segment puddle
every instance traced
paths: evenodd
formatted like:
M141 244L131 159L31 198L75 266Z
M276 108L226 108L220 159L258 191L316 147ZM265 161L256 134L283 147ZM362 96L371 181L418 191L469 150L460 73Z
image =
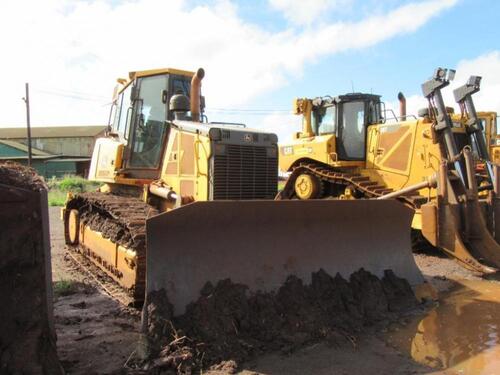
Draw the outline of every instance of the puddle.
M406 326L392 326L387 338L390 344L411 355L417 362L427 365L436 369L449 369L446 374L500 374L500 283L484 281L461 281L456 288L441 299L439 306L433 309L424 317Z

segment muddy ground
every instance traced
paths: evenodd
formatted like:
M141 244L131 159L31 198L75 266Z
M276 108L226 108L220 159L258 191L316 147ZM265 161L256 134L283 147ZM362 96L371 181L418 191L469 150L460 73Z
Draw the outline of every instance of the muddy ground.
M122 306L97 287L92 278L82 272L68 257L65 249L59 208L50 207L53 280L57 283L54 310L56 324L58 355L68 374L96 374L125 373L124 365L135 349L138 338L140 316L138 312ZM348 344L338 345L334 343L313 343L291 353L278 351L261 356L241 365L239 369L241 374L364 374L368 373L389 374L438 374L429 368L414 362L411 358L386 344L384 337L388 330L395 330L411 321L411 315L404 319L388 326L383 324L374 326ZM477 278L473 274L466 271L447 258L425 254L415 254L416 261L426 277L439 291L444 292L454 285L453 280ZM208 373L217 374L234 373L234 369L230 364L226 367ZM412 314L422 313L417 311Z

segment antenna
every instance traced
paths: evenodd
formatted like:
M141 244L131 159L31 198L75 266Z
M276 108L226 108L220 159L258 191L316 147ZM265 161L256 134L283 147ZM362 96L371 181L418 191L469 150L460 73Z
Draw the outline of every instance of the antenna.
M353 80L351 80L352 93L354 93L354 87Z
M30 115L30 110L29 89L29 83L25 83L25 89L26 93L24 98L22 98L26 105L26 109L27 129L28 151L28 166L32 167L31 166L32 162L32 153L31 136Z

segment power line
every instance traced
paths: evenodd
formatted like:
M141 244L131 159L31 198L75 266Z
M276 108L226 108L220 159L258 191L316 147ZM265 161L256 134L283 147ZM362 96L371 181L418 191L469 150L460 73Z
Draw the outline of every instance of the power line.
M73 99L77 100L90 101L103 103L106 99L102 98L102 99L93 98L91 97L87 97L76 95L67 94L44 90L35 89L33 91L45 94Z
M231 116L235 115L242 116L242 115L249 116L265 116L272 115L286 117L290 116L291 114L284 113L264 112L256 112L258 113L252 112L212 112L209 110L205 111L208 113L217 113L221 115L226 115Z
M48 87L43 87L43 86L38 89L40 90L45 90L50 92L54 92L64 94L74 95L84 97L92 97L106 100L110 98L101 95L97 95L97 94L78 91L74 90L70 90L58 88Z
M287 116L292 114L291 110L278 108L279 109L245 108L207 108L205 111L219 113L226 115L254 115L258 116L266 115ZM75 100L98 102L106 106L112 104L111 102L103 103L109 99L102 96L87 94L82 92L58 89L34 89L33 91L45 94L62 97Z
M271 113L282 112L291 113L291 109L263 109L243 108L207 108L207 111L230 112L262 112Z

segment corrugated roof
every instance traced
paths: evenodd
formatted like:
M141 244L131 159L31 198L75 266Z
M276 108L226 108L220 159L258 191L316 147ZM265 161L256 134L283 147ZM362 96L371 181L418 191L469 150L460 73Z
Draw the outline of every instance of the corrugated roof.
M27 153L28 155L28 146L23 144L19 142L8 140L1 140L0 138L0 143L19 150ZM54 156L51 154L43 151L36 148L32 147L32 155L35 156Z
M26 156L0 156L0 160L26 160L28 159L28 155L24 155ZM58 156L57 155L39 156L33 155L32 158L34 160L48 160L58 158Z
M92 159L90 158L59 158L52 161L55 162L74 162L89 161Z
M106 129L106 125L99 125L97 126L94 125L90 126L64 126L42 127L31 127L31 136L34 138L55 138L78 137L93 137L100 133ZM27 131L25 127L11 127L9 128L0 126L0 139L10 139L27 138Z

